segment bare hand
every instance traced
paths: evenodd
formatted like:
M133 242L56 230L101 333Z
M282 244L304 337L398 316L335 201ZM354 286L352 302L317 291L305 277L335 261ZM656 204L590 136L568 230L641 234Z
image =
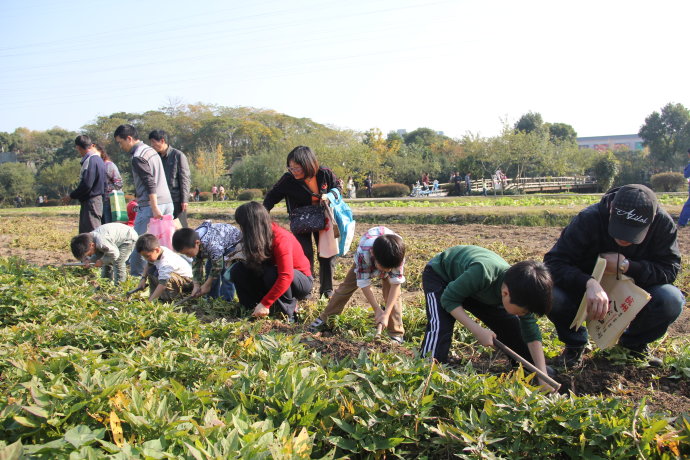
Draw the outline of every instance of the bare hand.
M606 267L604 273L609 274L616 274L619 263L619 259L621 262L626 258L620 254L620 256L616 253L603 253L598 255L606 260Z
M100 260L98 260L94 263L95 267L98 267L99 268L103 266L103 261L99 259Z
M143 290L146 286L146 279L142 278L139 283L137 287L138 289Z
M90 261L86 260L84 261L83 262L83 267L86 268L90 268L91 265Z
M380 308L378 308L375 313L375 322L378 326L378 324L382 324L384 329L388 327L388 321L389 319L384 310Z
M587 301L588 320L603 320L609 309L609 299L607 294L598 282L594 279L590 279L587 283L587 288L585 294Z
M211 290L211 283L206 282L200 286L199 289L199 295L202 296L208 294Z
M157 205L153 205L151 206L152 218L157 219L162 219L163 216L160 210Z
M476 337L480 344L486 347L490 347L495 348L494 344L494 340L496 337L495 333L489 329L482 328L476 333Z
M181 204L181 208L182 212L186 212L188 208L188 203L186 202Z
M257 304L252 314L253 317L264 317L268 316L270 311L269 308L265 307L263 304L259 303L260 304Z
M200 290L200 285L197 283L195 283L194 282L192 291L190 295L192 297L198 297L201 295Z

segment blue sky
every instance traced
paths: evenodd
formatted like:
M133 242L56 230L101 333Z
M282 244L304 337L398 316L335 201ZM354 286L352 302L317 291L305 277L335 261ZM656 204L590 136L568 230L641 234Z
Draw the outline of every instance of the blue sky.
M165 106L170 101L265 108L339 127L361 130L377 127L383 131L429 127L458 138L467 132L496 135L504 122L513 123L526 111L540 112L546 121L570 123L581 136L635 133L650 113L673 101L690 107L690 87L688 83L687 34L690 1L576 1L354 0L158 1L74 1L4 0L0 1L0 131L12 131L19 126L42 130L57 126L75 130L99 116L121 111L142 112Z

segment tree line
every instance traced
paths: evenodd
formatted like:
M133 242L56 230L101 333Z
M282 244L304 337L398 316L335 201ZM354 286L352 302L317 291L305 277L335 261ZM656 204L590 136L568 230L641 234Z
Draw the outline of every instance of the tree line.
M690 112L681 104L669 104L646 118L639 132L647 148L641 152L619 150L603 152L578 149L574 127L564 123L544 121L539 113L528 112L513 125L505 124L500 134L490 138L469 133L460 138L451 138L429 128L420 128L402 135L395 132L385 134L376 128L363 132L344 130L269 110L240 107L233 108L211 105L173 105L142 113L119 112L99 117L76 132L56 127L42 132L20 127L11 133L0 132L0 152L15 152L20 162L0 164L0 199L7 204L18 193L29 199L41 193L54 199L65 196L78 181L79 160L74 148L74 138L81 133L103 145L122 173L126 189L132 187L128 155L120 150L112 138L115 127L127 123L137 126L144 142L152 129L163 129L170 134L170 144L188 154L192 171L193 186L207 192L213 184L223 184L229 190L270 187L284 171L286 154L296 145L308 145L316 152L320 162L344 179L351 175L360 186L369 173L376 183L389 182L412 184L424 174L445 183L453 171L471 174L474 179L489 178L498 167L511 178L537 176L596 175L605 186L618 183L647 181L652 171L681 170L686 160L685 152L690 145Z

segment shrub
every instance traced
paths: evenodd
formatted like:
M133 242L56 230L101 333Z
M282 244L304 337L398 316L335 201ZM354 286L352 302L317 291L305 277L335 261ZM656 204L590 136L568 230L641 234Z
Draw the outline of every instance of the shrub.
M205 202L206 201L211 201L212 199L212 193L210 192L200 192L199 197L199 201Z
M251 188L253 189L247 189L243 190L238 193L237 198L240 201L248 201L263 198L263 191L259 189Z
M372 192L372 197L402 197L406 196L410 193L410 189L407 185L398 183L390 183L388 184L377 184L373 185Z
M688 182L682 174L677 172L665 172L652 175L651 178L651 187L654 191L661 192L670 192L683 191L688 184Z
M51 199L53 198L49 199L43 204L46 206L58 206L62 205L61 200L57 199Z

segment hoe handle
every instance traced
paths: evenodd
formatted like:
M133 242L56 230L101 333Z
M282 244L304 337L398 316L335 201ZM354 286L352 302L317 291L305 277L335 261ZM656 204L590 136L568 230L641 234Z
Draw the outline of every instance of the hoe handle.
M543 372L521 356L508 347L497 339L494 337L494 344L497 348L516 361L522 364L524 368L532 372L537 374L541 380L545 382L552 387L557 391L560 387L562 385L556 381Z
M383 329L383 325L382 323L378 323L376 329L376 335L377 337L381 335Z

